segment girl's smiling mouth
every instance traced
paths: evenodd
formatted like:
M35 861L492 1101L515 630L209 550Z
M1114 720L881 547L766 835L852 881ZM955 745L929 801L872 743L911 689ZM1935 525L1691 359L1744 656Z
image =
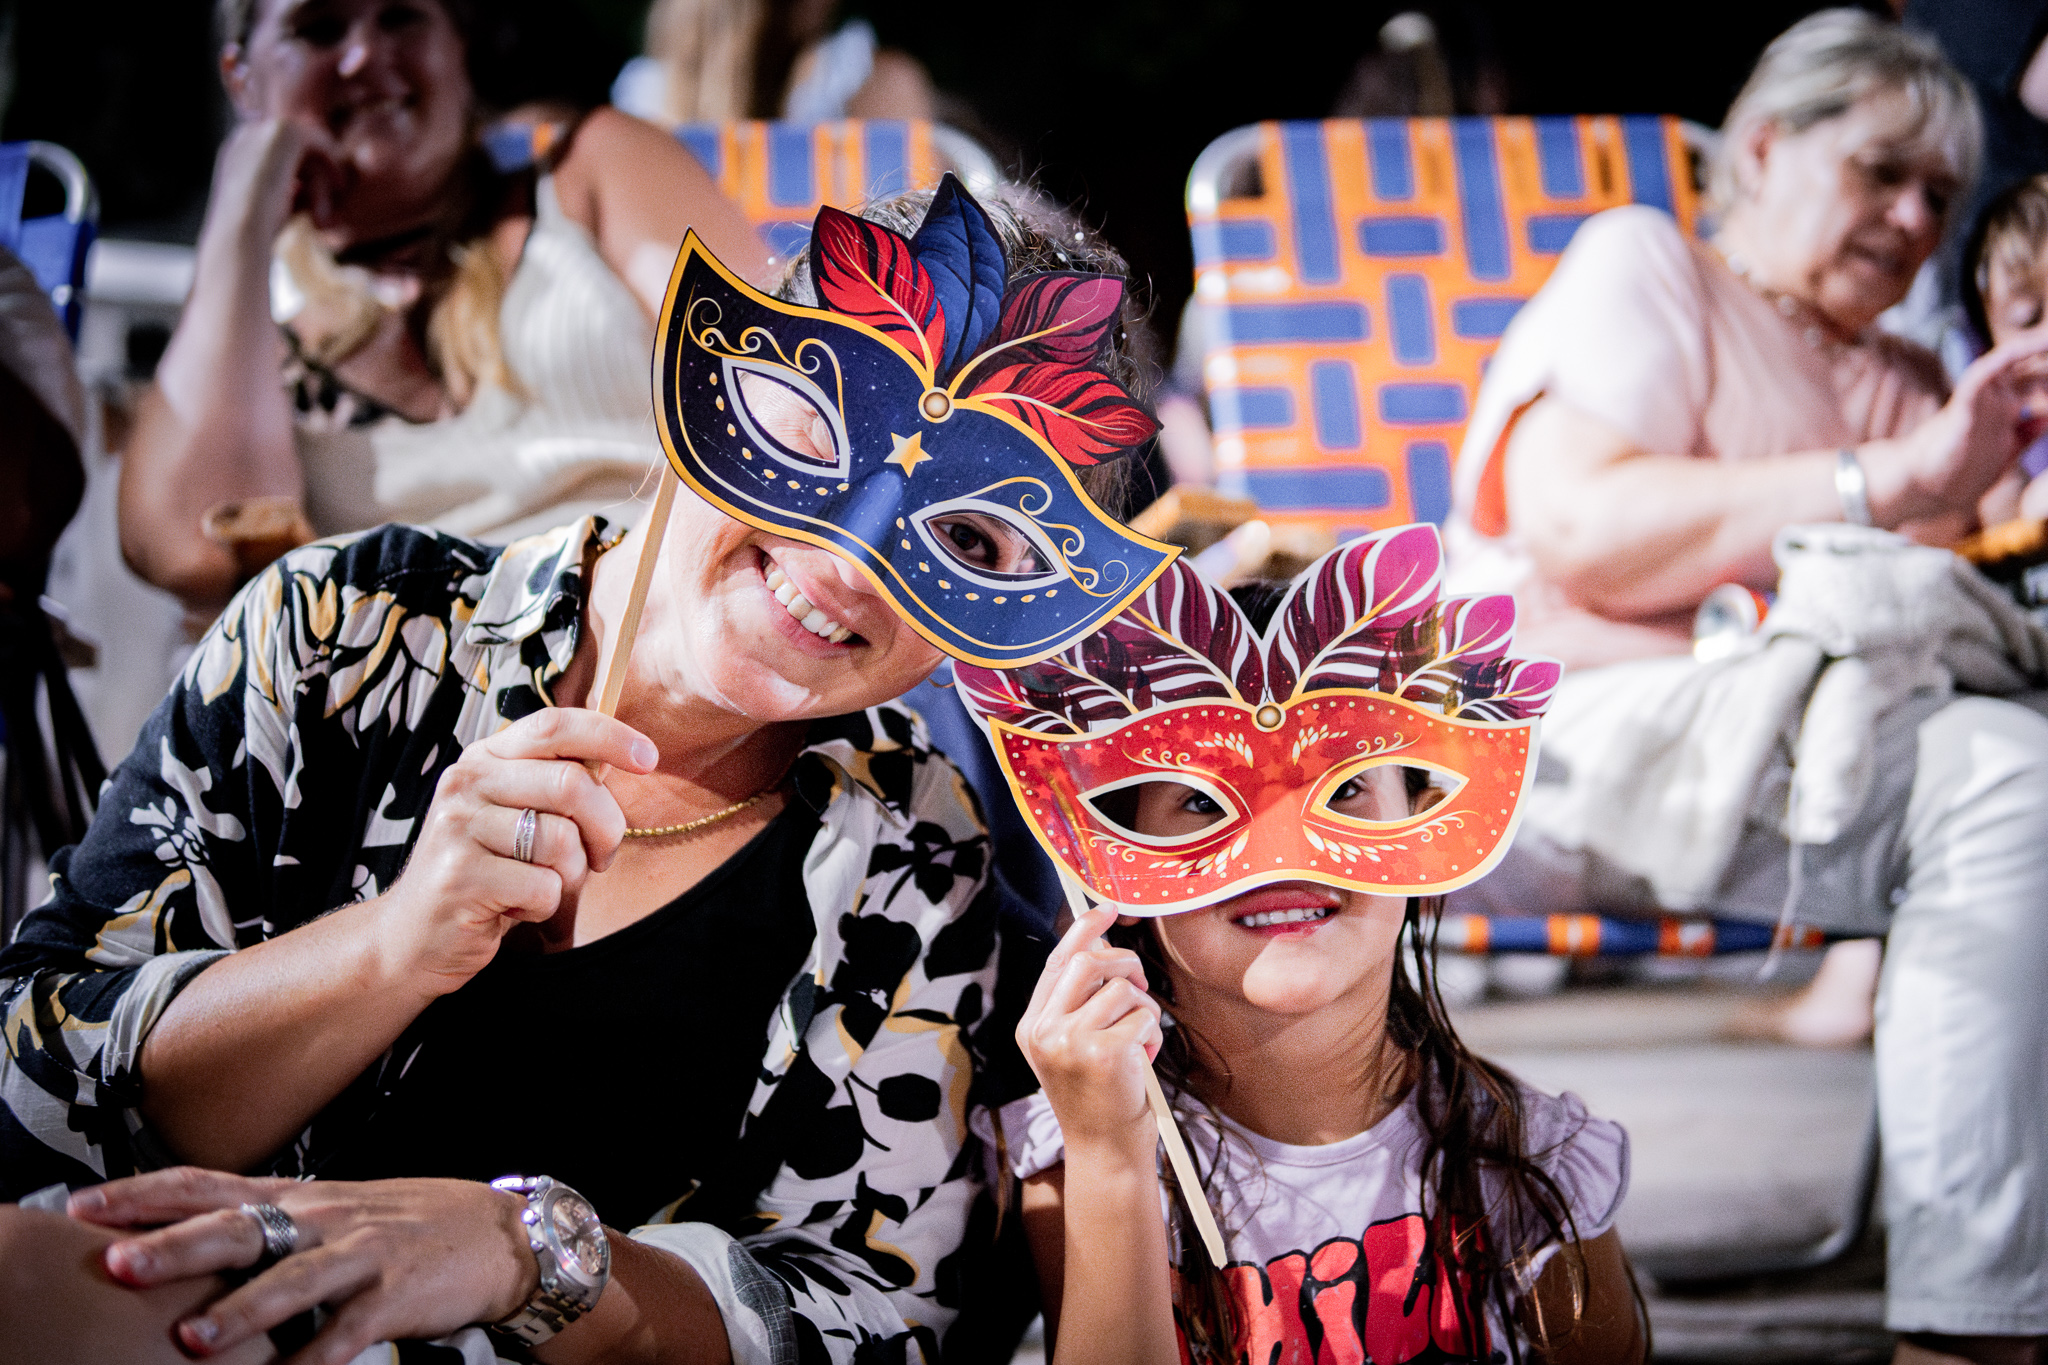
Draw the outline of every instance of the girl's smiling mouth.
M1231 922L1239 928L1272 936L1309 933L1335 915L1341 907L1341 898L1331 889L1298 884L1265 888L1249 893L1237 902L1230 916Z

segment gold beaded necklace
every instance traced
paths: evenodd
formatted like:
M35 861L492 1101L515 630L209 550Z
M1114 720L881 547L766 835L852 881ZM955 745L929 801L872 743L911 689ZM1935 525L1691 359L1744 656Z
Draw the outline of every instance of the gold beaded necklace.
M721 822L739 814L756 804L777 790L789 771L787 767L766 786L752 795L723 809L691 821L666 826L642 828L629 826L624 832L626 838L655 838L687 834Z

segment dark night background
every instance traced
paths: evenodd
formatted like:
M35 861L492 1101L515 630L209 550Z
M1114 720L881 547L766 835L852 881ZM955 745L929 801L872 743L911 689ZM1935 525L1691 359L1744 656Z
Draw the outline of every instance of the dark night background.
M1180 199L1192 159L1219 133L1263 118L1322 117L1391 14L1415 7L1435 15L1455 80L1466 83L1488 58L1503 75L1509 113L1668 112L1716 125L1754 58L1769 39L1817 4L1748 3L1678 8L1608 0L1467 0L1453 4L1362 3L1342 6L1250 0L1103 0L1083 5L973 5L954 0L859 0L843 10L870 18L884 43L920 57L955 107L948 117L985 141L1002 160L1100 225L1150 283L1158 316L1170 319L1191 287L1191 260ZM214 149L229 114L217 82L209 0L0 0L12 75L0 136L58 141L82 156L101 188L104 234L188 242L196 236ZM620 63L637 50L644 0L485 0L503 30L475 60L484 94L503 102L545 94L600 101Z

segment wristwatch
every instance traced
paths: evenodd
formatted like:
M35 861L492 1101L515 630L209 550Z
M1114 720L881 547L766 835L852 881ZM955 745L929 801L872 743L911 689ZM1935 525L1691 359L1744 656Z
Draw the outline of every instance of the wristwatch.
M520 1216L539 1269L539 1285L523 1308L490 1328L528 1348L542 1344L595 1307L610 1277L610 1252L606 1233L592 1204L575 1190L546 1176L532 1177L509 1175L491 1182L493 1188L525 1197L526 1205Z

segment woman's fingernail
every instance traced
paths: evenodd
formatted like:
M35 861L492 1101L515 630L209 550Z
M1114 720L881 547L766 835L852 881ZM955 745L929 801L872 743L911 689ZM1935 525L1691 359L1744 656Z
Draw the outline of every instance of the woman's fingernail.
M652 768L658 760L658 753L652 742L644 738L636 738L631 747L631 754L635 763L644 768Z
M103 1193L96 1188L75 1192L69 1196L67 1211L72 1214L95 1213L105 1209L107 1202Z
M195 1317L187 1320L179 1325L179 1331L187 1347L202 1354L208 1353L219 1335L220 1329L217 1323L207 1317Z
M148 1252L128 1245L117 1244L109 1248L108 1255L111 1264L118 1257L118 1266L110 1265L110 1269L115 1269L131 1278L145 1276L155 1269L154 1259Z

